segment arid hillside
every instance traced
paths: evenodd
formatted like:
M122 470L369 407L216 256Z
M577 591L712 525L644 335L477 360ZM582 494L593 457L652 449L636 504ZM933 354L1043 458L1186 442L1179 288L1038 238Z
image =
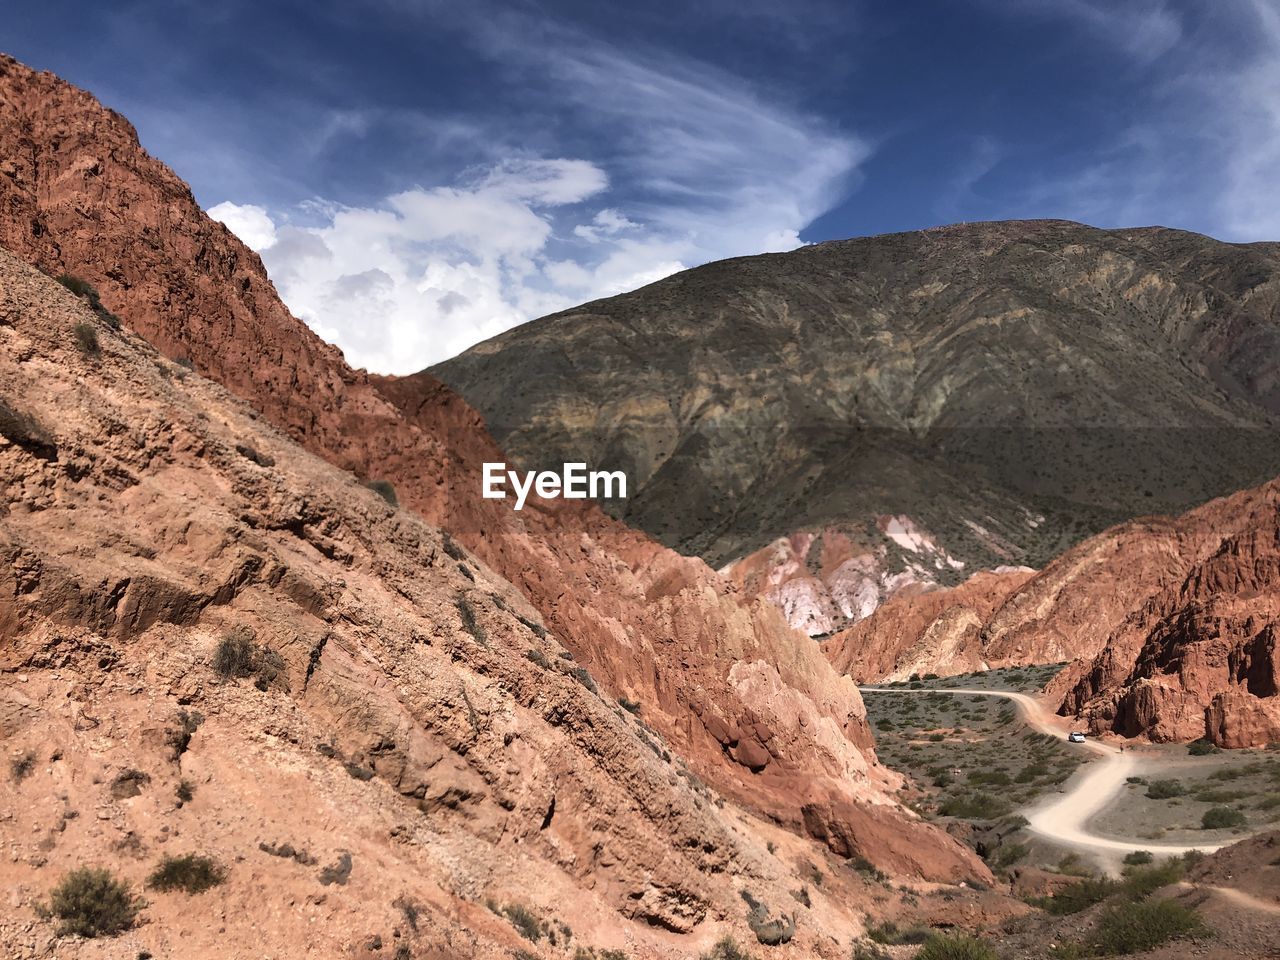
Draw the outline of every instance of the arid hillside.
M287 439L251 407L104 319L56 282L0 252L0 470L6 492L0 526L0 736L6 756L0 836L10 854L0 872L11 895L0 929L7 956L42 956L54 924L37 922L35 910L65 871L84 864L104 865L139 889L162 856L209 855L225 870L225 882L197 899L148 889L144 924L123 938L82 945L77 956L134 956L141 951L214 957L254 942L265 955L292 956L299 941L325 956L382 956L404 944L406 957L505 957L524 943L521 909L536 919L546 957L567 949L568 925L578 945L627 949L631 956L684 956L727 933L753 943L752 923L792 931L793 956L825 955L857 934L865 883L848 868L799 908L797 863L827 860L826 849L745 812L704 784L636 707L603 692L519 592L448 535ZM980 877L986 871L935 830L923 859ZM905 815L886 805L885 828Z

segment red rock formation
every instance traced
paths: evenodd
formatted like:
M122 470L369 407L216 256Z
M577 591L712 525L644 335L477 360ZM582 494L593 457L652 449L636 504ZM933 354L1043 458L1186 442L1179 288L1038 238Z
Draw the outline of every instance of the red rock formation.
M858 692L763 604L740 604L726 584L698 560L685 560L589 508L562 503L533 503L521 514L478 496L479 464L501 458L476 414L428 375L391 383L348 368L338 350L321 342L281 304L257 256L199 210L184 182L140 149L131 125L84 92L6 58L0 62L0 243L50 274L70 273L96 284L105 305L169 357L190 359L198 372L225 385L311 451L359 476L393 481L403 503L454 534L526 595L560 639L613 693L640 701L646 717L705 779L781 822L855 840L853 847L877 851L886 870L923 868L928 876L986 875L985 869L957 843L894 807L886 789L894 778L876 764ZM815 827L814 810L829 811L841 821ZM718 720L730 732L728 741L712 733Z
M1033 571L980 572L958 587L889 600L866 619L824 641L823 649L835 668L860 683L904 679L918 673L944 676L984 670L993 664L981 636L994 611L1033 576Z
M1280 663L1276 627L1280 614L1280 480L1212 502L1172 522L1182 548L1180 570L1111 632L1097 657L1075 664L1055 680L1050 690L1062 696L1061 712L1081 713L1093 729L1174 741L1206 738L1227 747L1261 746L1280 739Z

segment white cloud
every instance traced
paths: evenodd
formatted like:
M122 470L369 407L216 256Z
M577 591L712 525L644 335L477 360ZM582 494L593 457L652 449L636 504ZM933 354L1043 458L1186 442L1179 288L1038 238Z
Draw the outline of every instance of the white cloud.
M341 346L353 364L386 373L412 373L528 319L652 282L688 266L723 257L795 248L801 230L835 201L868 151L861 141L784 106L767 102L739 78L670 57L628 55L585 37L554 34L534 38L524 24L507 35L495 32L486 37L492 56L538 72L559 106L577 113L608 152L592 160L507 157L450 184L413 187L368 207L349 207L320 201L270 217L261 208L222 202L211 212L259 251L286 304L322 336Z
M208 213L213 219L221 222L253 249L260 252L276 242L275 226L267 211L262 206L250 205L239 205L229 202L223 202L209 209Z
M1235 240L1280 240L1280 204L1276 199L1276 188L1280 178L1280 10L1274 0L1253 0L1246 5L1251 15L1250 33L1258 47L1252 56L1240 59L1237 70L1226 76L1206 77L1215 98L1206 118L1208 131L1216 136L1223 149L1223 186L1218 207L1225 235Z
M1123 50L1140 62L1146 63L1156 60L1175 46L1183 36L1182 20L1165 0L1012 0L1013 4L1030 12L1071 20L1103 41Z

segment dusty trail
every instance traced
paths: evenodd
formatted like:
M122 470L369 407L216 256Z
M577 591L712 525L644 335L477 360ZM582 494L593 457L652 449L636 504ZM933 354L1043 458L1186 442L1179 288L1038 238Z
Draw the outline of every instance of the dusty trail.
M1040 801L1020 812L1029 820L1028 830L1060 844L1089 853L1113 865L1122 854L1136 850L1145 850L1157 856L1176 856L1195 850L1210 854L1226 844L1198 844L1194 845L1154 844L1141 838L1123 839L1101 836L1088 829L1091 818L1107 806L1123 788L1128 777L1136 775L1142 763L1135 754L1104 743L1091 740L1078 746L1097 754L1098 758L1087 765L1070 782L1067 792ZM1029 695L1015 692L966 688L907 689L863 686L861 692L904 694L947 693L961 695L992 696L1012 701L1028 725L1043 733L1063 738L1069 730L1066 720L1048 712L1040 701Z

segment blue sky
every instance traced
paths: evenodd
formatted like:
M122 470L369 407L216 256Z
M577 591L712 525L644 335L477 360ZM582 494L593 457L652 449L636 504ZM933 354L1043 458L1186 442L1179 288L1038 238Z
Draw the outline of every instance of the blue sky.
M133 120L145 145L191 183L199 201L259 251L287 304L357 364L381 372L412 372L526 319L636 286L695 263L818 241L981 219L1064 217L1107 227L1164 223L1232 240L1280 239L1280 0L820 0L615 3L361 0L84 3L49 0L7 11L0 49L85 87Z

